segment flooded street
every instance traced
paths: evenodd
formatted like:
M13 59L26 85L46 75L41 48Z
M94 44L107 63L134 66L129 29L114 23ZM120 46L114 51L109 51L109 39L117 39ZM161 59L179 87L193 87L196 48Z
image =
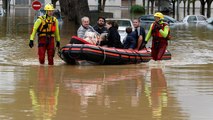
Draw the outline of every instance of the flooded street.
M42 66L39 64L37 56L37 47L30 49L28 46L29 37L32 27L34 13L32 9L16 8L8 17L4 16L0 16L0 86L0 120L93 120L180 120L213 120L213 102L213 33L212 26L189 25L172 28L171 33L174 39L169 42L169 49L172 54L172 60L157 63L153 61L147 63L128 65L111 65L107 66L101 65L67 65L55 54L55 66L50 66L46 65ZM68 43L72 35L76 35L75 31L79 27L65 18L61 31L61 46Z

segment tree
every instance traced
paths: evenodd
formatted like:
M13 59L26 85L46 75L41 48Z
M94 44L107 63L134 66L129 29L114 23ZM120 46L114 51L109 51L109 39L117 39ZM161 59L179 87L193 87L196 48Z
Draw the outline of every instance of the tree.
M88 4L88 0L59 0L59 1L61 8L61 12L67 16L68 16L69 21L70 20L74 20L76 23L80 24L80 21L83 16L87 16L90 17L89 7Z
M200 10L201 14L201 15L205 15L205 5L206 1L204 0L200 0L201 6Z
M206 0L207 6L207 17L210 17L211 15L211 4L213 0Z
M154 11L154 6L155 0L148 0L148 2L151 2L151 12L153 15ZM159 4L159 3L158 2L158 4Z
M195 12L195 4L196 0L192 0L192 13L194 16Z
M143 0L143 6L145 9L145 0Z
M98 12L104 12L104 11L106 0L98 0Z
M8 10L8 0L2 0L3 6L2 4L2 8L5 9L3 10L7 12ZM11 0L9 0L9 1L10 1Z
M189 16L190 12L190 8L191 0L188 0L187 9L187 13Z
M184 9L183 12L185 13L183 13L185 18L186 14L186 1L188 0L183 0L184 7L182 8Z
M175 11L176 13L175 4L177 0L172 0L171 3L172 1L173 9L173 17L175 17ZM177 2L177 4L178 4L178 3Z
M149 11L150 1L148 0L147 5L147 14L149 14Z
M56 8L56 2L59 0L51 0L52 5L53 3L54 8Z

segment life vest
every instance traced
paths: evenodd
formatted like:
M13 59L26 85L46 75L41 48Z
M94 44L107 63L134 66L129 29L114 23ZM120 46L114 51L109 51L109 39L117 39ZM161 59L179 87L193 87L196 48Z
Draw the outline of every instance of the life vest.
M155 24L157 23L153 23L152 28L152 33L151 33L153 37L153 40L170 40L171 39L170 30L171 29L169 29L167 37L165 38L160 34L159 30L156 29L156 25ZM162 30L164 30L165 26L169 24L163 23L159 25L163 26L162 27Z
M41 19L42 22L41 23L37 31L39 37L44 36L54 36L54 33L56 29L56 18L54 17L49 18L51 19L46 19L45 16L40 16L37 18Z

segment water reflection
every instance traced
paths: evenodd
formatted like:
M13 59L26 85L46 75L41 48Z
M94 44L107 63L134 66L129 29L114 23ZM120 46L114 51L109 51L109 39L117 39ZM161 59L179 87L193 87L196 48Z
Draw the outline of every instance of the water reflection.
M149 84L145 84L145 91L147 98L149 102L149 105L152 109L152 114L153 118L160 118L162 117L163 109L167 107L168 101L167 84L163 71L161 68L153 68L149 71L151 71L150 86Z
M97 116L97 114L102 114L108 118L112 118L111 111L114 113L113 118L127 117L126 120L133 119L140 119L142 115L144 119L161 119L165 117L164 112L166 112L169 119L173 119L178 114L181 118L185 118L187 116L182 115L181 111L176 105L175 98L169 102L168 96L167 84L162 68L152 68L150 69L143 65L139 67L127 66L119 68L115 67L89 67L86 69L80 67L72 71L72 75L64 75L63 79L66 89L70 91L70 95L79 98L79 102L77 99L73 100L70 99L72 103L76 103L75 106L71 105L73 109L77 110L80 107L81 117L86 117L90 120L92 117L95 111ZM171 108L175 111L170 112ZM100 119L98 115L96 119ZM176 106L175 109L171 106ZM172 96L169 97L172 98Z
M53 118L56 115L58 102L59 90L59 86L57 82L55 80L53 75L54 71L52 70L54 70L52 66L44 67L45 66L40 66L38 69L38 73L37 78L38 78L35 82L31 84L29 91L30 96L32 101L32 107L34 115L36 119L42 119L49 120Z
M63 64L62 60L56 56L57 64L51 68L48 66L39 66L37 59L37 48L29 49L27 43L31 29L31 25L24 25L16 35L16 25L20 22L29 22L33 21L33 16L32 11L26 10L27 14L23 14L19 11L25 11L26 9L17 8L14 16L6 17L0 17L0 85L0 119L14 119L18 120L29 119L57 119L65 120L71 118L75 120L85 119L90 120L98 119L127 120L136 120L143 119L148 120L159 119L178 120L212 119L212 107L210 107L213 93L212 83L213 54L212 31L202 26L183 26L172 28L171 33L175 36L173 40L169 42L169 49L173 55L171 60L164 63L167 67L163 68L153 68L144 64L132 65L110 66L70 66ZM70 22L66 19L61 30L61 37L62 46L68 43L71 36L75 34L76 30L74 23ZM9 26L10 22L10 29L6 28Z
M121 68L122 69L117 69L117 68L112 71L109 71L110 68L102 68L98 69L95 67L91 67L91 66L86 69L81 69L81 67L80 66L78 70L72 72L72 77L67 75L64 79L65 84L68 89L73 93L78 94L81 100L80 101L80 105L84 107L85 109L88 105L89 99L97 99L98 106L99 105L103 105L106 107L110 107L111 105L111 95L109 95L105 93L107 89L111 91L109 88L111 88L115 90L117 85L124 81L131 84L128 85L130 86L123 84L125 85L119 86L122 87L130 87L133 89L128 89L131 94L131 100L132 98L131 106L135 106L137 105L139 101L137 100L142 91L141 90L141 85L139 84L143 81L141 81L141 77L146 74L146 69L140 69L142 70L134 69L129 66L130 68L125 69Z
M0 69L0 97L1 95L0 99L0 103L7 103L5 104L11 103L15 101L12 97L11 99L10 96L14 94L16 88L15 84L17 83L13 80L15 79L15 75L14 73L15 67L11 66L1 66Z
M213 111L213 108L211 107L213 99L212 94L213 96L213 86L212 88L213 82L212 80L213 76L213 64L202 64L200 65L187 65L175 67L171 69L167 70L169 71L170 86L174 86L174 90L169 90L173 95L177 96L177 101L179 101L179 106L182 106L182 110L183 112L188 114L190 120L201 120L199 119L205 120L209 120L213 118L212 113L209 111Z

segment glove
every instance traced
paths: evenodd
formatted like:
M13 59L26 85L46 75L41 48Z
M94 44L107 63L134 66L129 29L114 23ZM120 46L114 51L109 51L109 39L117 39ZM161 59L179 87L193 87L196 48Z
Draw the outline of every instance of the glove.
M56 47L60 48L60 42L58 41L57 40Z
M158 30L162 29L162 26L158 23L156 23L155 26L156 29Z
M141 49L146 48L147 41L144 41L141 46Z
M30 49L31 48L35 45L34 44L33 40L30 40L29 45Z

